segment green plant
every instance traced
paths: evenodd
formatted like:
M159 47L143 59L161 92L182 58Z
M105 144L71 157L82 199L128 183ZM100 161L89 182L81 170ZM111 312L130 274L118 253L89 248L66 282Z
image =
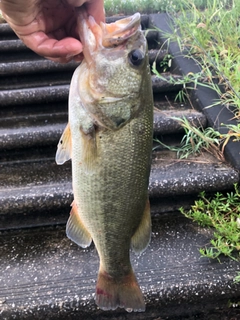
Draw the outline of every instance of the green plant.
M150 13L169 10L172 12L180 9L180 4L179 0L105 0L104 3L105 8L107 15L120 14L131 14L137 12L137 11L141 13Z
M230 257L235 260L240 260L240 191L238 185L234 184L234 191L230 192L225 195L221 193L217 192L214 197L208 198L204 192L199 193L199 200L195 201L195 203L189 211L186 211L182 208L180 208L180 212L192 220L197 222L202 226L206 226L214 228L213 239L210 240L210 245L200 249L201 255L206 257L215 259L215 258L219 259L220 255L224 255ZM240 276L236 276L235 281L240 281ZM237 255L233 254L237 252Z
M183 77L177 79L170 75L168 78L162 76L160 72L157 70L156 61L154 61L152 66L152 70L153 74L154 74L163 81L170 83L168 84L177 85L182 85L182 89L177 93L175 97L175 101L184 102L191 99L189 99L189 91L192 90L196 90L198 86L202 86L213 89L219 93L220 95L221 90L217 84L213 82L207 80L210 79L212 80L214 78L211 73L209 69L200 71L201 72L195 73L189 72L188 74L184 75L181 76ZM168 62L167 67L170 67L171 61L172 63L172 58L170 55L166 55L166 57L160 65L160 69L164 63L166 66L166 62ZM216 105L220 102L216 101Z
M228 133L220 135L225 140L222 146L222 152L224 152L225 147L227 143L228 143L231 138L233 142L238 141L240 141L240 124L236 124L238 125L225 125L225 127L229 129Z
M162 71L165 72L171 67L172 60L172 56L170 54L166 54L168 55L165 55L163 59L160 63L160 68L164 70ZM155 65L156 65L156 62L152 63ZM158 75L160 76L159 72ZM155 69L156 71L156 68Z
M187 119L183 117L184 118L173 117L176 121L180 122L180 123L184 130L185 134L182 139L179 146L174 147L168 146L162 142L158 139L154 139L155 142L157 142L172 151L177 152L177 157L181 159L187 158L191 155L196 155L200 153L204 150L212 154L222 161L224 161L224 157L221 148L221 144L223 141L223 136L217 131L210 127L207 127L206 129L194 127Z
M178 43L179 47L185 56L193 58L201 67L201 72L194 74L190 73L177 80L172 77L165 78L160 75L155 62L151 70L164 81L167 81L173 85L182 84L182 89L177 94L175 99L184 102L187 98L189 101L189 90L193 90L200 86L205 86L212 89L217 92L219 99L214 102L209 103L209 107L213 107L220 102L231 108L235 109L235 118L240 119L240 56L239 52L240 40L239 36L240 32L240 26L238 22L240 17L240 2L233 0L212 1L206 0L204 9L196 5L196 1L190 1L183 0L181 3L181 10L173 14L175 18L172 27L172 33L164 36L169 39L163 44L167 46L169 42L174 41ZM214 140L214 151L217 151L216 146L219 147L221 159L226 145L230 140L235 141L240 141L240 125L230 125L222 124L222 126L229 129L226 134L218 135L219 143ZM181 153L181 157L187 157L191 152L191 147L189 143L184 143L191 141L195 142L191 135L195 131L191 129L181 143L180 149L174 151ZM203 143L193 143L193 149L192 154L197 153ZM200 137L202 135L196 134Z
M131 14L137 11L144 13L160 12L164 11L171 12L176 12L183 8L187 8L187 6L183 4L182 0L104 0L104 4L107 15L118 14L122 13L123 14ZM207 4L207 0L194 0L194 3L197 8L201 9L205 8Z
M171 40L177 41L181 49L186 51L186 47L190 53L202 67L202 75L207 85L212 87L219 95L219 100L227 106L232 106L237 109L236 116L239 116L240 102L240 67L239 40L240 26L238 22L240 17L240 2L233 0L212 1L207 0L206 9L202 10L195 5L195 1L190 2L183 0L180 12L175 12L174 26L172 35L170 35ZM218 85L225 87L223 92ZM217 100L212 106L219 103Z
M154 61L152 67L152 72L159 78L163 81L167 82L173 85L182 85L182 90L180 90L177 94L174 101L179 100L180 102L184 102L187 98L188 100L188 90L191 89L196 89L197 85L200 84L200 80L203 78L201 72L195 74L193 73L188 73L187 75L183 75L182 78L177 79L177 80L172 76L171 75L167 78L163 77L157 70L156 61ZM169 61L167 57L162 63L163 64L167 62L167 67L169 67L169 63L171 63L172 57ZM190 86L193 82L194 86ZM161 63L159 67L162 67ZM169 55L166 56L169 57Z
M238 272L238 274L234 279L234 283L240 283L240 272Z

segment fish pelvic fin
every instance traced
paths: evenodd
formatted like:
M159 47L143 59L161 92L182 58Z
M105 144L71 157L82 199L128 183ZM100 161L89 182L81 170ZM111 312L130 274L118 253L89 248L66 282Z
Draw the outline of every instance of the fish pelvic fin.
M92 241L92 238L90 234L84 225L80 217L79 211L77 206L75 202L73 201L69 219L68 220L66 227L66 231L67 237L77 244L83 248L89 247Z
M145 312L145 304L144 300L143 295L138 284L135 276L132 270L129 274L117 280L112 277L100 267L96 288L96 304L103 310L114 310L118 307L123 308L129 312Z
M62 165L63 164L67 161L71 159L72 146L71 139L71 132L69 123L68 123L59 141L57 148L56 157L55 155L55 160L58 165Z
M151 219L150 204L149 199L147 199L142 219L137 229L131 239L131 246L134 252L138 254L141 254L147 247L148 246L151 239Z

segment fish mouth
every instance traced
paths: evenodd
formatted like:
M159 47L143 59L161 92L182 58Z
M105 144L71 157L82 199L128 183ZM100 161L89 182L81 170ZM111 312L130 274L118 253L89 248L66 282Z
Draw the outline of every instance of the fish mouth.
M113 47L117 46L121 44L131 37L140 29L140 25L141 19L140 13L135 13L135 14L129 17L119 20L114 23L108 24L101 23L100 25L103 31L102 44L105 47Z
M93 55L102 48L113 48L123 44L130 38L139 30L141 29L141 17L140 13L136 13L129 17L121 19L113 23L108 24L101 22L100 25L96 23L95 19L91 16L89 16L84 8L80 8L78 11L78 30L81 41L83 45L83 52L85 59L88 63L93 59Z

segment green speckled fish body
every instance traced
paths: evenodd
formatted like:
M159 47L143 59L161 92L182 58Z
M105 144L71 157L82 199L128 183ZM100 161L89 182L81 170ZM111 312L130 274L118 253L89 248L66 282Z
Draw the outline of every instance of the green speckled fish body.
M150 240L151 228L150 211L148 197L148 185L150 169L152 144L153 110L153 103L150 71L148 61L146 40L140 28L140 15L138 14L109 25L105 24L97 25L92 17L87 17L83 11L79 17L79 29L81 39L84 45L84 60L74 73L70 87L69 102L69 123L60 140L56 157L57 163L61 164L72 157L72 169L74 200L69 220L67 226L67 236L82 247L88 247L93 239L100 258L100 265L96 293L96 301L101 309L114 309L119 306L127 310L144 311L145 306L142 294L132 270L129 255L130 246L137 253L142 252L147 246Z

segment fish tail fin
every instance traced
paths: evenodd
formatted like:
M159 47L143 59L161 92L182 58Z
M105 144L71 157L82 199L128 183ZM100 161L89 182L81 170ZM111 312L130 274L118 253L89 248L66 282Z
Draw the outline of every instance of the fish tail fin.
M143 296L132 269L130 273L119 280L120 279L115 279L105 272L100 269L96 288L96 303L101 309L106 310L114 310L118 307L123 308L129 312L135 311L136 312L145 312L145 305Z

